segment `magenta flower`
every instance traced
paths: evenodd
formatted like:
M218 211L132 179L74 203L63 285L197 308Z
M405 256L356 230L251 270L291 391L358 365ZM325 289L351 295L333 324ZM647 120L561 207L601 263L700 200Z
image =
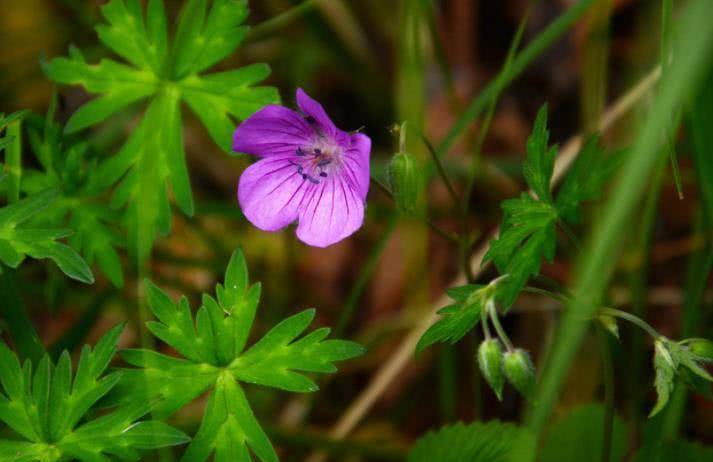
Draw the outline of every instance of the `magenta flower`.
M278 105L266 106L244 121L233 133L233 150L250 154L261 158L243 172L239 182L238 197L243 213L252 224L265 231L278 231L297 221L296 236L308 245L319 247L329 246L353 234L362 225L370 175L369 164L371 139L362 133L350 134L337 128L320 105L299 88L296 97L300 113Z

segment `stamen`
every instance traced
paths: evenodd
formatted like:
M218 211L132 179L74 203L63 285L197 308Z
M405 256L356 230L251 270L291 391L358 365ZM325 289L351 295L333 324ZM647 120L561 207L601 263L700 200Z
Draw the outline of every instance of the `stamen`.
M325 172L320 172L320 174L318 174L322 177L326 177L325 178L327 177L327 173Z
M304 156L305 154L301 147L298 147L295 153L298 156Z
M332 159L322 159L324 160L320 160L317 164L317 167L323 167L331 163L332 161Z
M321 149L317 148L316 147L313 151L316 156L320 156L322 153Z

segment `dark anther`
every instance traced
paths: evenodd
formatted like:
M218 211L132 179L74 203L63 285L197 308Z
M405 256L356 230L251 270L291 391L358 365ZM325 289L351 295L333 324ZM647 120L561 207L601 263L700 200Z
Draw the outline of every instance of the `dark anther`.
M324 160L320 160L317 164L318 167L323 167L331 163L331 159L322 159Z
M296 167L298 167L297 170L299 174L303 174L303 166L299 165Z
M305 117L305 120L310 124L314 124L316 122L314 118L314 117L313 117L309 115Z
M296 155L299 156L304 156L305 154L301 147L298 147L296 151Z
M327 173L325 172L320 172L319 176L320 175L322 177L327 177Z
M317 148L314 149L314 154L317 156L321 155L322 153L321 149Z
M307 179L308 177L308 175L300 172L303 179Z
M316 179L311 177L312 176L308 176L309 181L313 183L314 184L319 184L319 180Z

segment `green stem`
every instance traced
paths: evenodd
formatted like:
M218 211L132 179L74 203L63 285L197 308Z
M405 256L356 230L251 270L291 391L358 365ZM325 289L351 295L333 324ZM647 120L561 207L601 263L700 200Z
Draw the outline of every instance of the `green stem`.
M639 327L652 337L655 340L662 338L663 336L650 325L646 322L640 318L630 313L617 309L604 307L601 310L602 313L625 320Z
M304 0L302 3L278 15L255 26L249 30L244 41L254 41L263 38L279 29L288 25L315 7L320 0Z
M465 221L468 215L470 206L470 198L472 195L479 166L483 146L489 130L499 98L507 83L504 77L508 74L511 68L515 54L520 45L521 39L528 21L529 16L532 5L532 0L528 5L526 10L520 22L517 30L511 40L505 62L500 72L496 78L493 94L488 104L487 113L480 130L474 147L473 158L468 176L462 208L462 213Z
M555 20L544 30L514 58L510 67L502 71L475 97L467 108L459 117L443 140L438 146L436 151L440 157L451 148L464 131L470 125L493 98L497 96L498 92L516 78L539 56L573 26L597 0L580 0Z
M505 346L508 352L510 352L514 350L513 344L511 342L500 323L496 309L495 304L491 301L486 304L486 308L490 316L491 321L496 332L498 336Z
M427 149L437 169L438 173L445 185L456 208L460 202L460 200L445 170L440 158L431 142L428 139L421 131L417 129L419 135Z
M614 416L615 395L614 368L609 336L605 329L599 325L597 331L600 342L601 348L602 365L604 388L604 400L605 412L603 426L601 462L610 462L611 457Z

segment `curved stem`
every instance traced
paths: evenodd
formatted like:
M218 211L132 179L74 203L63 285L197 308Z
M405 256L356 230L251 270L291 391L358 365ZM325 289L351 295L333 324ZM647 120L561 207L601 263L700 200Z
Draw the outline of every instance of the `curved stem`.
M605 307L601 308L601 312L608 315L622 319L626 320L639 327L648 333L651 337L655 339L659 339L664 337L656 331L653 327L646 322L634 315L625 311L620 310L612 308Z
M505 346L508 352L513 351L514 348L510 340L501 325L499 321L498 315L495 308L495 304L491 301L486 304L486 308L489 313L491 321L498 335L498 336Z
M436 167L438 173L444 183L455 206L457 207L460 202L460 200L447 174L439 156L438 155L433 145L430 141L420 130L416 129L420 138L426 147Z

